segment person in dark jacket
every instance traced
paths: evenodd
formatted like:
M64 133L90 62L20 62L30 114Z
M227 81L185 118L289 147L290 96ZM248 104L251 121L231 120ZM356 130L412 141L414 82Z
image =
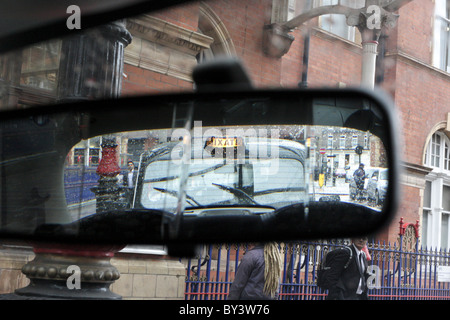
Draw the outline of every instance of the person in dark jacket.
M282 260L280 252L276 243L266 243L265 245L261 244L251 245L243 257L239 265L228 296L228 300L252 300L257 299L259 300L274 299L278 298L280 279L282 267Z
M127 166L128 170L123 174L123 185L129 188L134 188L137 178L137 173L135 169L135 166L133 161L129 160L127 164Z
M347 268L343 268L350 256L350 252L345 252L334 260L333 265L330 266L333 271L332 277L330 273L330 280L332 284L327 297L327 300L368 300L367 291L368 291L367 280L369 276L367 272L368 265L367 256L363 250L367 243L367 237L362 237L360 238L353 238L350 247L353 253L352 258Z
M364 187L365 182L364 182L366 174L364 168L364 164L362 163L360 163L359 168L356 170L355 171L353 175L356 186L356 199L361 200L362 200Z
M130 160L129 160L127 164L128 169L123 175L123 186L127 187L126 192L127 207L130 208L132 205L134 194L134 188L136 184L137 176L137 172L135 169L134 162Z

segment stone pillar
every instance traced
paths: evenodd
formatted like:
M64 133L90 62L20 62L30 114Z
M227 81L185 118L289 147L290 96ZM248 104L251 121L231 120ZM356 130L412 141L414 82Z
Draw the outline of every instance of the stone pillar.
M362 41L362 60L361 85L370 89L373 89L375 85L376 67L378 43L382 29L391 29L395 27L399 15L386 11L382 6L382 2L379 0L367 0L365 8L354 10L347 16L347 24L351 26L356 26L361 33Z
M377 53L378 41L373 40L371 41L366 41L362 42L363 51L362 52L362 66L361 81L361 85L368 88L373 89L375 84L375 77L376 65Z

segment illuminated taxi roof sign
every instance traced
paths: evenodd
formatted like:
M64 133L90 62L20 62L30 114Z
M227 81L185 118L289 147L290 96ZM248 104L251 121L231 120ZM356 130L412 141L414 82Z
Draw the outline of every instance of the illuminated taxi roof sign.
M206 141L206 146L216 148L229 148L238 147L243 145L242 140L242 138L234 137L211 137Z

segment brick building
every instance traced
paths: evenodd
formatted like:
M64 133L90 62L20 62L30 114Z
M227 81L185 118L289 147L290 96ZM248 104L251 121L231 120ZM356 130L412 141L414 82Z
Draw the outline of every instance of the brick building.
M357 28L347 26L342 15L327 15L312 19L289 33L295 38L287 53L278 58L271 57L265 54L263 48L263 30L265 26L275 22L282 23L305 10L306 1L264 1L220 1L198 2L176 9L128 21L128 27L134 38L133 42L126 50L122 94L126 95L135 92L153 93L162 90L184 90L193 87L188 72L196 63L196 59L213 55L236 55L243 60L256 87L295 87L302 82L306 68L308 87L329 86L359 86L361 82L361 63L362 55L361 36ZM421 241L425 245L448 247L450 234L448 224L450 209L448 194L450 180L448 146L448 115L450 111L449 39L449 13L450 3L446 0L415 0L401 7L398 12L399 18L395 27L382 33L379 40L376 79L377 84L391 94L399 111L402 128L403 150L397 150L403 155L404 167L402 178L403 192L399 210L391 225L381 232L377 237L383 240L393 241L397 240L398 227L397 223L402 216L407 224L419 221ZM172 31L181 34L193 33L190 41L177 41L171 37ZM337 1L315 0L313 6L333 4ZM345 1L356 8L361 1ZM149 64L146 60L150 56L160 59ZM309 49L304 45L306 36L309 43ZM308 55L307 69L303 58Z
M342 15L324 15L313 19L291 31L294 40L286 53L277 57L266 55L263 44L264 29L272 23L282 23L305 11L307 0L215 0L195 2L172 9L127 20L126 27L134 39L125 49L121 96L150 93L188 91L193 89L191 71L199 61L220 55L237 56L244 62L255 87L296 87L300 84L310 87L329 86L359 86L361 82L361 66L362 54L361 35L355 27L347 26ZM419 222L421 244L449 249L450 243L450 122L450 37L450 0L413 0L398 9L399 18L395 27L382 33L379 40L376 79L376 83L392 95L401 117L403 149L397 151L403 155L402 196L399 209L391 224L375 236L381 240L396 241L398 234L398 222L401 216L408 223ZM25 64L18 77L12 78L20 68L15 55L0 58L0 77L16 83L0 102L9 105L24 105L57 101L55 59L40 58L42 65ZM132 280L115 284L124 296L134 297L132 287L146 277L155 281L159 276L165 279L173 273L179 292L172 295L182 297L183 275L179 266L175 266L176 271L156 276L147 274L149 259L138 256L119 256L122 278ZM58 56L59 45L44 48L33 47L47 54ZM337 0L313 0L312 6L337 4ZM355 7L364 4L364 0L348 0L340 2ZM33 61L34 53L30 49L23 53L23 57ZM139 265L138 276L130 275L134 265ZM142 292L139 297L164 297ZM98 142L93 148L98 150Z
M308 10L308 5L315 7L338 4L337 0L288 0L228 1L198 1L172 9L128 19L126 27L134 39L125 47L121 96L149 93L192 90L191 70L198 62L216 55L237 56L243 61L256 87L296 87L300 84L311 87L326 86L359 86L361 82L362 47L360 34L357 28L348 26L343 15L323 15L312 19L288 32L294 39L288 51L275 57L268 55L263 44L266 27L274 23L281 24ZM401 119L404 150L399 150L404 159L403 196L395 222L401 217L410 224L419 220L422 244L447 247L449 242L447 197L450 181L448 169L447 139L449 103L449 4L447 0L410 0L398 10L399 17L395 27L384 30L379 39L376 78L376 83L391 94L398 108ZM58 88L58 64L61 54L61 44L57 41L46 45L35 45L23 51L21 56L13 54L0 58L0 77L11 84L8 93L2 95L1 104L10 106L51 103L62 99ZM77 148L69 157L73 163L81 161L94 165L98 162L99 142L92 140ZM380 235L381 239L396 240L397 226L384 230ZM339 2L354 8L364 6L365 0L347 0ZM130 150L121 149L126 155Z

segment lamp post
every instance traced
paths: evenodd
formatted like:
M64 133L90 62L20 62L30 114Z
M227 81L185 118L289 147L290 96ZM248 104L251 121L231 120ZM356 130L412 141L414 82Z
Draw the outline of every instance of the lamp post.
M121 171L117 161L116 149L117 145L113 138L104 138L101 145L102 149L102 158L97 168L96 172L100 177L98 181L99 182L98 186L91 188L96 197L96 214L125 208L127 204L125 199L124 192L127 188L118 186L117 183L118 179L117 176Z
M36 299L122 299L119 295L115 294L109 290L110 285L120 277L118 270L110 264L110 260L123 246L104 244L99 245L85 243L81 244L71 243L34 243L33 248L36 258L23 266L22 271L30 280L30 284L24 288L16 289L13 298ZM85 100L96 98L111 98L120 96L123 62L123 48L131 42L131 35L126 29L123 21L119 21L74 36L62 41L62 57L58 74L58 98L60 102L67 102ZM97 204L96 213L101 213L109 210L116 205L121 205L121 201L117 201L120 197L120 188L117 184L117 176L120 172L116 156L116 145L114 139L104 139L102 145L102 160L97 170L100 177L99 186L95 189Z
M123 56L124 48L132 42L132 37L125 26L125 21L116 21L92 30L77 34L62 40L61 53L61 60L58 75L58 84L57 93L59 102L68 102L92 99L107 98L117 98L120 94L122 85L123 63Z

